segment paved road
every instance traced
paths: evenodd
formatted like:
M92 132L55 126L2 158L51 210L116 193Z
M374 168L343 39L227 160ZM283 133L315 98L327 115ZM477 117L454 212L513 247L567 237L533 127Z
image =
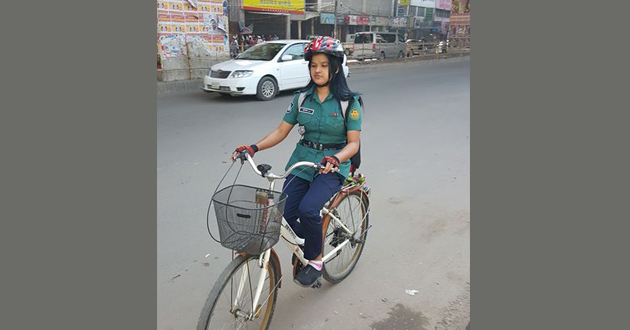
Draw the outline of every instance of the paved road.
M408 64L396 67L354 71L349 80L350 88L363 93L366 106L363 127L362 170L372 188L371 222L373 226L360 262L349 278L337 285L324 284L320 290L300 288L288 279L280 291L271 329L451 329L464 330L470 320L470 58L454 58L445 60ZM199 93L172 94L158 97L157 125L157 294L158 330L177 329L194 329L200 310L213 283L230 259L230 254L211 239L206 230L205 219L208 200L228 167L228 155L236 145L255 142L277 126L291 100L292 92L284 92L270 102L261 102L252 97L233 98ZM298 135L295 129L284 142L275 148L256 155L257 161L270 164L279 172L284 166ZM267 183L244 167L238 182L260 186ZM290 255L284 246L277 246L285 274L289 272ZM404 290L418 290L417 294L410 296ZM234 179L236 166L226 180Z

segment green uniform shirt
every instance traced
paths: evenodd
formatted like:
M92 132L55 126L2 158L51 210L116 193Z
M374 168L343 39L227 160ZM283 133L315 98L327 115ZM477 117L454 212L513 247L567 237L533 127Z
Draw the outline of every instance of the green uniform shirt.
M297 104L301 92L297 92L283 119L286 122L292 125L299 124L305 127L304 139L313 142L323 144L345 144L347 137L344 125L344 118L342 112L346 109L340 109L340 104L334 97L331 92L322 103L314 90L315 86L306 92L306 96L302 105ZM305 147L298 141L285 170L297 162L304 161L319 163L323 157L335 155L340 149L334 150L319 150ZM347 124L347 130L361 130L362 110L358 100L359 96L355 96L353 100L348 101L352 107L348 113ZM294 170L292 174L312 182L317 170L303 167ZM345 179L350 174L350 160L340 164L338 173Z

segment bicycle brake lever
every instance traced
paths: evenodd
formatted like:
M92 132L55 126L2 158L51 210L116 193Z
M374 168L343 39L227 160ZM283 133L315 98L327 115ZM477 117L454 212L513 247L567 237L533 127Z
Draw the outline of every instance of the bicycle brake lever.
M245 150L242 151L238 154L237 158L241 160L241 165L243 165L246 160L246 155L247 151Z

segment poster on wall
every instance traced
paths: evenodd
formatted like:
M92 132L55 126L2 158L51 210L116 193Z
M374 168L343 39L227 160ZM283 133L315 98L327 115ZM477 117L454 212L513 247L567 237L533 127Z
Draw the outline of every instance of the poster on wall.
M186 46L185 39L184 35L180 34L158 34L158 42L160 46L161 50L161 55L165 58L181 57L186 56Z
M186 26L185 17L183 13L184 12L179 11L175 12L170 10L169 14L171 19L172 32L177 33L184 33L186 30Z
M199 20L197 14L193 13L186 12L184 13L186 24L186 32L189 33L197 33L199 32L198 21Z
M359 16L351 15L347 15L345 19L345 23L348 25L357 25L358 17Z
M175 11L182 11L183 9L183 2L180 0L170 0L169 3L170 4L169 9Z
M326 13L321 13L320 16L320 24L322 24L333 25L335 22L335 18L334 14Z
M216 5L211 3L209 0L203 1L199 0L198 5L198 11L201 12L209 12L207 13L213 12L213 8L217 6Z
M470 13L470 0L452 0L451 5L451 12L454 13Z
M171 17L170 19L169 11L165 10L158 10L157 16L158 28L158 33L162 33L173 32L171 24Z
M213 34L223 34L227 33L227 16L218 15L215 13L203 13L204 31Z
M157 25L158 55L163 59L191 56L191 57L228 56L228 17L224 15L226 7L224 7L223 0L197 0L193 1L183 0L157 0Z
M183 5L183 10L186 11L195 11L195 13L198 9L198 7L187 1L184 1Z
M435 8L437 9L446 10L450 11L452 6L452 0L435 0Z
M160 10L169 10L169 1L163 0L159 0L161 1L157 1L157 9Z

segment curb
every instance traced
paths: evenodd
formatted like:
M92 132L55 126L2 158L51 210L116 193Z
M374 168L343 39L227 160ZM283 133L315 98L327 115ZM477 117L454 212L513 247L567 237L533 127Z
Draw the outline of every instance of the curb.
M201 88L203 84L203 79L197 79L193 80L188 80L165 82L157 82L157 95L175 92L196 91L200 91L201 93Z
M459 54L455 56L451 53L447 53L447 55L442 54L437 60L434 55L422 56L399 59L389 59L383 62L374 61L364 62L359 62L347 63L350 70L350 80L354 71L361 71L389 67L398 67L410 64L417 65L423 63L432 62L446 59L455 58L469 57L471 53ZM160 95L178 92L189 92L193 91L202 92L201 88L203 84L203 79L196 79L192 80L186 80L165 82L157 81L157 94Z

